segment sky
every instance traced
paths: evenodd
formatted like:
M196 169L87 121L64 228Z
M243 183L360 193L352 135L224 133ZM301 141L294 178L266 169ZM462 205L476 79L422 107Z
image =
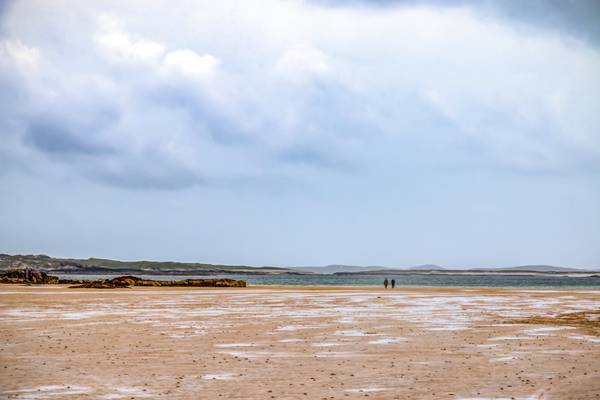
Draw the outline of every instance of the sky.
M594 0L566 1L452 1L220 0L117 0L90 1L2 0L0 10L0 252L71 257L191 261L248 265L301 266L334 264L408 266L432 263L457 268L542 264L600 268L600 3Z

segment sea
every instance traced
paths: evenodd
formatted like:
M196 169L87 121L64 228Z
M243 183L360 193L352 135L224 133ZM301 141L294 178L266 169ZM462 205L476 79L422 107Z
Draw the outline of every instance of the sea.
M251 286L383 286L384 278L395 279L397 287L496 287L519 288L592 288L600 289L600 277L564 276L540 275L531 276L515 275L425 275L421 274L407 275L363 275L359 274L347 275L315 274L276 274L260 275L238 274L224 274L220 275L135 275L141 278L156 280L209 279L218 278L225 278L243 280ZM66 279L84 279L88 280L103 279L109 279L119 275L87 275L63 274L58 277Z

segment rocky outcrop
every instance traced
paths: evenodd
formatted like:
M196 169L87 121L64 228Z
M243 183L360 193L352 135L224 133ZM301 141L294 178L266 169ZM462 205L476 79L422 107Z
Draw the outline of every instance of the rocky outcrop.
M20 269L15 269L3 272L0 272L0 283L27 284L55 284L59 283L59 278L54 276L50 276L44 272L40 271L30 268L24 268Z
M73 288L94 288L103 289L122 288L126 288L130 287L135 286L137 282L143 281L143 279L138 277L130 276L121 276L115 278L103 280L87 281L78 282L79 284L75 286L70 286Z
M133 286L123 282L112 282L112 280L98 280L94 281L85 281L80 284L69 287L72 288L85 288L104 289L127 288Z
M79 284L83 284L90 281L86 280L78 279L59 279L58 284L67 284L72 285Z
M187 279L185 280L166 280L162 281L152 280L140 280L136 282L134 286L151 286L174 287L184 286L187 287L246 287L246 282L241 280L225 279Z
M158 287L246 287L246 282L241 280L225 279L197 279L175 280L146 280L138 277L130 276L124 276L111 279L94 281L87 281L70 288L92 288L101 289L126 288L135 286Z
M111 284L118 285L131 286L135 286L137 282L143 281L143 279L138 277L132 276L121 276L111 279L110 282Z
M23 269L15 269L8 271L0 272L0 283L23 284L69 284L71 288L93 288L102 289L125 288L136 286L169 287L246 287L246 282L241 280L225 279L197 279L175 280L147 280L133 276L121 276L110 279L100 280L80 280L62 279L31 268L25 268Z

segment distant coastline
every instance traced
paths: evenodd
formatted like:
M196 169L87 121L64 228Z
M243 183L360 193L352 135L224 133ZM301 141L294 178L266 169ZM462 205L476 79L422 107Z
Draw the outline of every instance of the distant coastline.
M600 277L600 272L594 271L573 271L569 272L553 271L514 270L499 269L501 270L424 270L382 270L363 272L338 272L333 275L345 276L358 275L387 275L391 276L406 275L411 275L464 276L549 276L572 277Z
M16 255L0 254L0 270L6 270L20 268L33 268L41 271L58 274L97 275L97 274L116 275L148 274L155 275L202 275L225 274L251 274L295 273L289 269L274 267L256 267L241 265L228 265L197 263L151 261L124 261L96 258L81 259L69 258L55 258L45 255Z
M122 261L99 258L78 259L74 258L55 258L45 255L18 255L0 254L0 270L8 270L18 268L32 268L49 273L60 274L89 275L140 275L225 275L229 274L246 275L333 275L337 276L374 275L404 276L409 275L484 276L496 275L501 276L547 276L580 277L600 277L600 271L592 269L581 269L543 265L522 266L503 268L447 269L436 265L430 264L401 269L395 268L351 266L341 265L332 265L320 267L284 267L237 265L155 261Z

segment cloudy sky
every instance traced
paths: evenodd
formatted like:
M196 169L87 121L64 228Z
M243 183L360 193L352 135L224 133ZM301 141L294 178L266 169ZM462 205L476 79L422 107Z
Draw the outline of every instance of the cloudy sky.
M262 265L315 265L335 263L398 266L432 263L453 267L500 266L536 263L600 268L600 3L596 1L408 1L140 0L90 1L4 0L0 6L0 253L43 253L59 256L173 260Z

